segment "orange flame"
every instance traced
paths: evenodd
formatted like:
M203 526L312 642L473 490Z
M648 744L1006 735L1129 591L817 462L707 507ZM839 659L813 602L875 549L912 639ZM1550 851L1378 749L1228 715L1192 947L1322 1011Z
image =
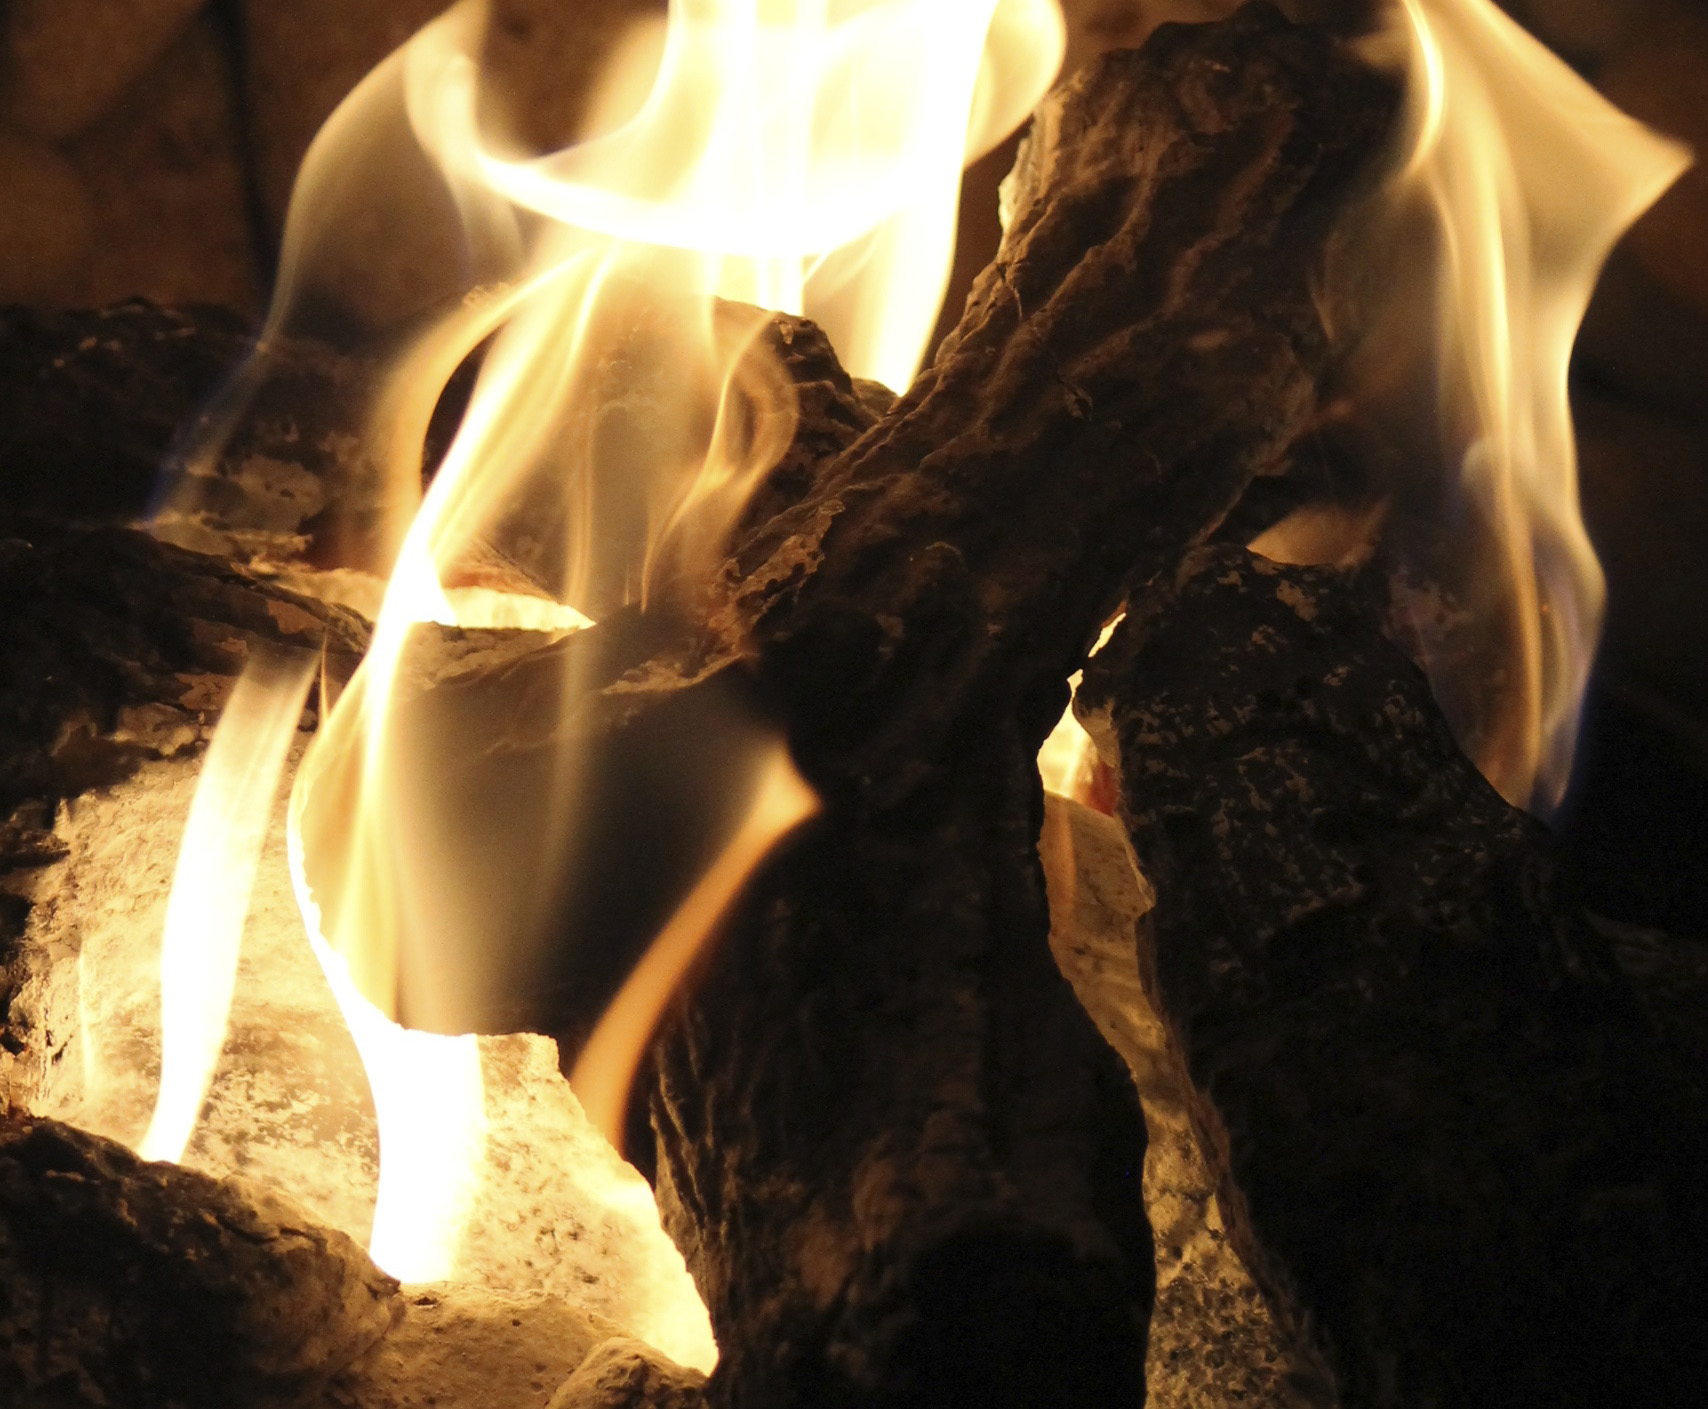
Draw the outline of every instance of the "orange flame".
M585 1046L569 1078L591 1122L620 1150L625 1100L638 1065L663 1010L748 877L782 837L818 811L818 798L799 776L785 750L779 747L763 767L762 779L744 824L701 878L620 989Z

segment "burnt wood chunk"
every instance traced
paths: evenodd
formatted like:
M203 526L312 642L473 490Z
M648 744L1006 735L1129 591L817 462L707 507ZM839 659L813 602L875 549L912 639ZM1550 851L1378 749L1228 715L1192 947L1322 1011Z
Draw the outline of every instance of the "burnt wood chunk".
M147 511L159 485L161 465L180 431L254 344L246 322L228 310L211 308L166 309L139 300L90 312L0 307L0 463L0 504L73 519L109 522L137 518Z
M1202 550L1142 597L1088 670L1076 708L1119 771L1122 818L1158 900L1140 927L1140 966L1172 1036L1201 1144L1217 1171L1230 1236L1263 1287L1326 1354L1346 1406L1659 1406L1691 1402L1708 1375L1708 1224L1700 1188L1708 1109L1702 1072L1648 1024L1611 956L1562 890L1550 837L1540 823L1505 804L1458 749L1420 671L1380 630L1377 607L1357 578L1332 569L1283 567L1220 545Z
M300 1403L383 1339L403 1311L397 1288L345 1234L319 1227L303 1212L269 1191L163 1164L145 1163L120 1145L47 1120L0 1117L0 1367L6 1374L0 1397L7 1404L41 1406L121 1404L139 1409Z
M1393 89L1317 33L1256 7L1223 25L1163 28L1143 51L1106 57L1045 102L1013 180L1008 238L954 333L912 391L783 511L742 535L685 668L632 672L612 709L640 709L646 692L725 668L750 672L786 727L800 768L825 799L826 813L753 883L720 948L653 1053L652 1103L661 1209L709 1305L722 1356L707 1394L727 1406L1113 1405L1139 1403L1153 1263L1139 1194L1143 1133L1133 1088L1051 962L1037 850L1042 801L1033 756L1066 699L1065 682L1133 574L1151 575L1211 532L1254 474L1273 465L1311 416L1326 341L1309 291L1335 212L1389 133Z
M22 805L45 808L49 822L57 800L126 776L145 758L167 756L200 743L203 726L212 724L251 653L258 650L323 652L332 676L348 676L367 644L368 626L354 612L287 589L226 560L178 549L129 528L73 528L0 512L0 693L0 816Z
M801 503L735 545L720 622L784 691L797 744L817 783L894 796L910 787L971 713L1021 709L1029 732L1065 704L1065 682L1135 573L1142 579L1214 529L1256 473L1275 468L1311 417L1328 343L1312 292L1330 227L1389 136L1397 96L1387 80L1348 58L1331 38L1254 4L1220 25L1164 25L1142 50L1104 55L1043 103L1007 188L1008 230L996 260L977 280L961 322L898 407L821 474Z

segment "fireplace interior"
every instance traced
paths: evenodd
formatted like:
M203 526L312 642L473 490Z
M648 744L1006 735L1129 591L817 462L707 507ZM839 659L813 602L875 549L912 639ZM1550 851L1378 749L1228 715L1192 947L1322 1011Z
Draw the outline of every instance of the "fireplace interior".
M844 1406L1665 1406L1697 1402L1708 1365L1708 557L1708 180L1687 155L1708 138L1708 13L1697 0L936 0L380 0L9 0L0 23L0 1408L793 1409Z

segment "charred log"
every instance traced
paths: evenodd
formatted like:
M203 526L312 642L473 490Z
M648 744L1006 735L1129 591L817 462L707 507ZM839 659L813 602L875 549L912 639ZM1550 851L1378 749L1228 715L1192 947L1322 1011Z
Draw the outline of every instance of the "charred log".
M219 1406L295 1402L333 1379L383 1338L403 1312L396 1282L379 1272L347 1236L317 1226L299 1210L266 1191L138 1159L121 1146L46 1120L0 1121L0 1362L6 1369L5 1400L18 1405Z
M1139 1397L1152 1263L1138 1185L1144 1137L1134 1090L1052 964L1036 847L1042 804L1032 757L1065 698L1065 679L1130 581L1162 572L1216 527L1253 475L1272 470L1312 415L1326 342L1311 291L1325 240L1349 190L1387 139L1395 93L1326 38L1256 7L1224 25L1162 29L1142 53L1108 58L1049 102L1012 184L1009 237L933 367L882 421L841 373L818 375L837 418L822 447L775 472L738 537L725 580L548 648L461 671L457 686L508 748L530 747L540 719L600 742L713 681L732 679L786 728L800 766L828 803L825 818L754 884L702 983L658 1048L651 1090L661 1204L711 1307L724 1358L707 1389L712 1403L749 1405L1126 1404ZM566 651L599 658L575 711L550 711ZM533 996L540 1027L573 1019Z
M1201 1144L1216 1168L1230 1233L1249 1268L1333 1366L1345 1405L1663 1405L1688 1401L1708 1369L1708 1224L1698 1192L1708 1097L1689 1052L1656 1035L1603 944L1564 892L1546 829L1503 802L1458 749L1418 669L1380 630L1377 606L1354 578L1334 570L1281 567L1230 547L1206 549L1143 597L1088 670L1077 708L1120 768L1122 815L1158 901L1140 929L1140 964L1173 1038Z
M367 627L355 613L288 590L229 561L175 548L125 528L75 529L8 514L0 523L0 601L0 672L7 684L0 701L0 810L46 805L125 775L141 758L167 756L200 741L202 725L213 721L250 653L260 650L323 652L333 677L348 676L367 643Z
M0 414L0 503L66 520L114 522L144 515L157 488L161 464L182 429L252 347L251 331L237 314L214 308L168 310L137 301L94 311L52 311L13 307L0 311L0 379L9 391Z
M1162 29L1144 51L1108 58L1045 104L1015 178L1008 238L934 365L892 413L822 474L802 500L740 544L716 622L780 708L802 769L829 803L826 819L763 875L676 1026L659 1045L653 1102L661 1205L710 1306L723 1357L709 1387L714 1404L1133 1403L1152 1288L1137 1182L1142 1139L1132 1092L1047 957L1047 912L1035 853L1041 802L1032 756L1065 698L1065 680L1132 575L1157 572L1213 530L1254 474L1275 464L1310 414L1326 342L1308 290L1338 202L1386 138L1393 93L1324 38L1255 8L1223 26Z

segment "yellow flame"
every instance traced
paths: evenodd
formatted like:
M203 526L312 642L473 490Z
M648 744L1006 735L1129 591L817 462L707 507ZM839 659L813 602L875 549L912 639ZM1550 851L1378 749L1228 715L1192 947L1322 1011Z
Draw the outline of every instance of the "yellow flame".
M1056 0L674 0L661 44L639 40L622 50L631 69L606 76L582 143L541 157L498 149L479 125L484 3L462 0L385 62L330 120L307 156L288 220L274 333L337 304L367 327L401 327L340 283L348 230L421 207L428 237L449 220L465 277L462 300L412 338L374 405L368 443L387 493L376 558L391 574L369 655L325 722L295 783L289 843L304 916L367 1062L380 1122L382 1168L374 1256L400 1276L435 1276L449 1265L457 1215L479 1160L479 1058L465 1041L397 1029L399 958L423 929L454 945L456 923L419 883L464 819L428 819L442 833L410 855L399 821L443 759L415 756L398 723L405 670L424 623L576 628L674 583L707 581L736 513L795 432L793 386L758 342L766 320L723 299L811 315L825 326L850 372L902 385L911 379L935 320L952 256L959 166L1022 120L1055 75L1066 36ZM759 799L643 960L576 1071L596 1115L611 1128L645 1031L745 876L813 803L779 748L764 769ZM563 752L508 802L545 868L577 827L582 760ZM472 399L424 497L419 490L426 432L448 380L473 355L480 359ZM540 595L520 597L479 586L480 563L503 560ZM431 190L410 164L424 152L438 177ZM412 156L388 160L400 130L412 134ZM577 681L565 678L562 708L577 706Z
M1423 194L1435 213L1442 253L1437 321L1439 385L1446 440L1462 454L1462 486L1492 542L1474 550L1490 560L1478 570L1499 582L1467 606L1503 644L1504 665L1456 688L1476 696L1474 719L1461 730L1486 775L1512 802L1557 806L1569 777L1580 703L1599 630L1604 582L1580 516L1567 380L1571 348L1605 256L1621 233L1687 168L1688 152L1624 115L1488 0L1401 0L1410 47L1413 146L1398 188Z
M299 652L283 657L258 652L241 674L218 723L197 782L167 906L161 957L162 1072L156 1107L137 1152L149 1160L181 1161L197 1122L223 1045L237 976L241 939L273 802L316 667L316 658Z
M376 1265L406 1283L447 1280L455 1269L460 1238L478 1185L485 1144L484 1092L477 1039L472 1035L453 1037L407 1030L392 1022L361 994L344 959L321 933L319 908L307 883L302 860L301 791L294 789L287 839L292 880L311 945L325 973L367 1073L374 1102L380 1157L379 1180L369 1251Z

